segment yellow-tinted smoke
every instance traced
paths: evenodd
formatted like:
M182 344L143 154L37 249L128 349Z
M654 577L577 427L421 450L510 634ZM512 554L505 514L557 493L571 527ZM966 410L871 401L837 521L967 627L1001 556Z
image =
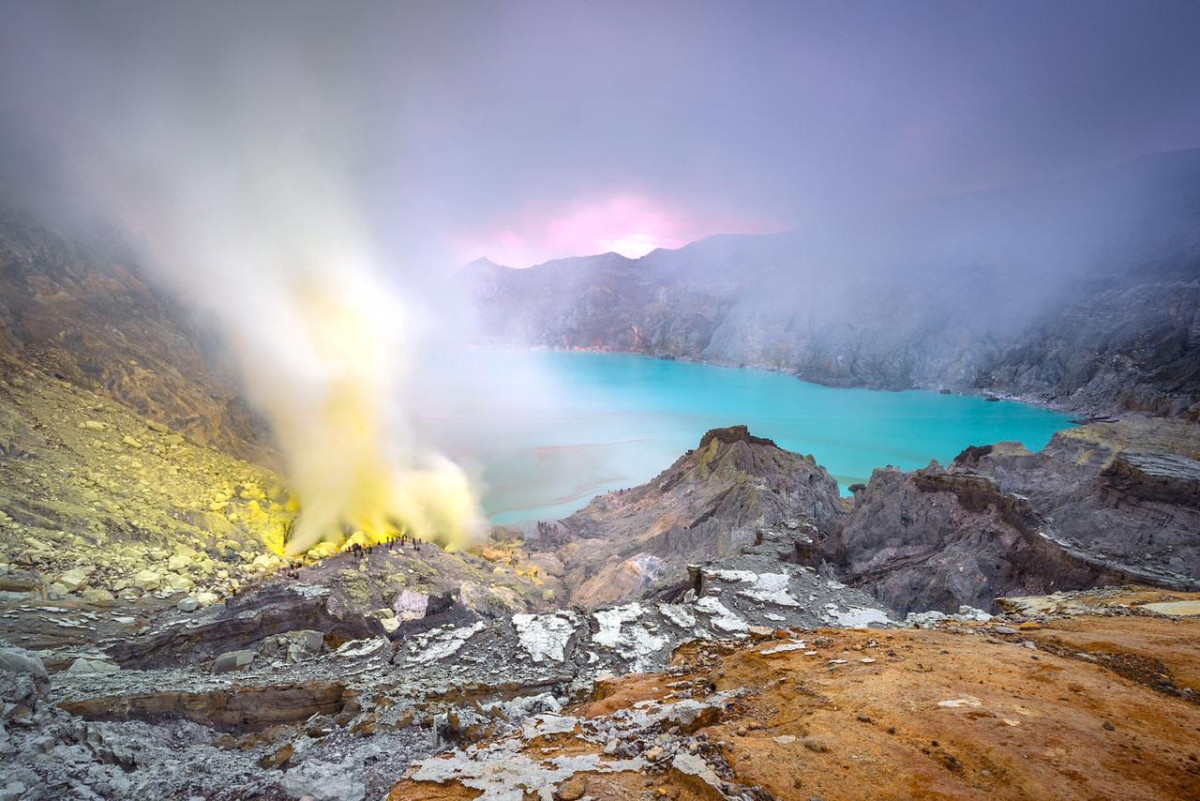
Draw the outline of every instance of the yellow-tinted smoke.
M483 530L478 501L462 469L445 458L414 449L404 429L403 394L421 391L419 384L399 385L406 357L403 333L407 324L401 303L383 286L369 280L349 280L344 272L340 280L295 281L293 310L303 323L298 329L297 355L320 380L315 386L258 387L254 393L268 415L288 463L288 477L300 502L300 516L285 547L288 555L300 555L322 541L340 543L347 534L358 531L368 543L379 542L402 533L453 548L465 546Z
M322 541L341 542L346 532L361 532L369 542L398 532L458 548L484 528L476 496L462 470L430 449L409 426L413 416L409 399L422 390L412 359L418 334L441 322L431 315L417 320L417 309L435 308L412 293L411 269L404 299L396 293L404 274L395 242L383 248L378 226L387 214L369 214L360 141L374 132L359 128L349 85L323 85L309 70L312 53L271 48L247 40L245 49L175 78L192 91L173 90L164 78L137 84L97 112L94 138L71 144L98 154L87 162L86 181L126 225L155 276L223 336L251 404L266 417L285 463L287 482L300 503L300 513L284 549L280 530L260 531L271 547L299 555Z

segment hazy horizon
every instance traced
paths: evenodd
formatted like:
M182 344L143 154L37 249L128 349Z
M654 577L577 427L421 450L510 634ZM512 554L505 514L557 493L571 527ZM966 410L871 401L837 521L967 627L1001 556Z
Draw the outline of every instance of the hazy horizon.
M205 4L5 2L0 45L0 177L29 174L30 143L65 173L66 195L82 186L104 205L148 202L129 170L157 150L161 168L187 170L190 160L236 160L248 136L337 155L339 179L356 199L390 270L409 275L455 268L481 256L517 268L557 258L614 251L633 257L658 247L675 248L711 235L784 231L899 203L1078 175L1150 154L1200 146L1200 54L1189 38L1200 25L1200 5L1176 2L951 3L610 3L602 5L532 2Z
M1189 147L1174 150L1140 154L1132 158L1115 163L1102 165L1094 169L1087 169L1030 184L1006 184L941 195L913 198L887 206L865 210L854 216L861 218L868 216L869 211L879 214L898 211L927 202L952 201L958 198L969 198L1008 191L1033 188L1040 184L1053 184L1057 179L1065 183L1098 175L1121 167L1132 166L1149 159L1166 158L1192 153L1200 155L1200 147ZM731 230L706 233L698 238L671 245L658 245L646 251L624 252L613 250L565 254L526 264L505 264L487 254L480 255L458 266L468 266L477 262L489 262L497 266L519 269L527 269L557 262L608 255L617 255L632 261L640 261L658 251L680 251L709 240L732 239L747 237L795 235L802 232L800 228L794 227L776 231L755 232Z

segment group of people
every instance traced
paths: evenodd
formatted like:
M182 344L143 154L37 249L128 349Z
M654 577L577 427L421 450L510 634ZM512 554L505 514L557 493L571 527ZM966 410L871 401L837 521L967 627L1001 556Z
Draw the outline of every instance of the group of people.
M353 555L358 558L363 558L371 554L377 548L384 547L391 552L397 544L402 548L410 542L407 535L401 534L398 539L394 537L390 537L383 542L364 546L356 542L351 544L350 550ZM414 551L420 552L420 540L415 538L411 540L411 544Z
M401 549L410 543L414 551L419 552L421 548L420 540L414 538L410 540L407 535L402 534L398 536L391 536L383 542L364 546L356 542L351 544L348 550L357 558L365 558L377 549L382 547L392 551L398 544ZM293 580L300 579L300 570L305 564L300 561L293 561L283 573L285 577ZM221 596L220 600L227 608L231 600L235 600L239 592L237 587L232 587L228 593Z

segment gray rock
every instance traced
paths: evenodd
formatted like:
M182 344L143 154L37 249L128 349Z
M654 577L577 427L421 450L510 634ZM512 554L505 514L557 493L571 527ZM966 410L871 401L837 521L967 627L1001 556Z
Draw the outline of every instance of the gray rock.
M27 787L23 782L14 779L8 782L2 787L0 787L0 801L20 801L24 798L27 791Z
M298 630L289 632L282 636L286 644L287 663L295 663L307 658L317 655L321 652L324 644L324 636L322 632L313 630Z
M425 594L406 589L398 593L392 605L396 618L401 621L408 621L421 619L425 617L429 604L429 597Z
M68 673L77 674L92 674L113 673L121 670L120 666L106 661L95 659L77 658L67 670Z
M351 760L340 763L333 763L314 760L309 760L287 771L279 785L292 797L299 799L307 796L317 801L362 801L366 795L366 788L361 775L361 768Z
M983 449L985 456L963 454L950 470L936 464L910 473L891 468L876 469L866 489L858 493L850 516L821 551L844 582L867 588L884 604L903 612L934 610L951 613L963 606L995 609L995 598L1010 594L1044 594L1059 589L1078 589L1128 583L1145 583L1177 589L1200 588L1200 582L1136 567L1095 552L1071 546L1062 539L1057 515L1053 524L1032 499L1009 489L1006 480L980 474L992 449ZM1083 518L1092 529L1109 528L1097 522L1113 516L1101 510L1103 490L1093 490L1096 513ZM1028 482L1046 483L1039 456L1030 455ZM1137 542L1127 528L1113 525L1111 537ZM1167 519L1192 521L1192 510L1180 509ZM1200 530L1200 510L1196 510L1195 525ZM1148 511L1142 512L1147 522L1156 518ZM1005 457L1005 464L1025 456Z
M539 541L544 547L558 545L572 604L593 606L661 595L689 582L688 565L745 554L779 562L781 551L791 563L797 562L801 544L832 534L845 515L836 481L810 457L783 450L770 440L755 436L744 425L708 430L697 445L656 478L640 486L595 498L587 507L558 522L539 526Z
M212 667L212 673L223 673L240 670L250 665L256 657L256 651L247 649L223 653L214 660Z
M48 690L51 683L43 663L40 658L22 649L16 648L0 648L0 670L18 676L27 676L41 693Z

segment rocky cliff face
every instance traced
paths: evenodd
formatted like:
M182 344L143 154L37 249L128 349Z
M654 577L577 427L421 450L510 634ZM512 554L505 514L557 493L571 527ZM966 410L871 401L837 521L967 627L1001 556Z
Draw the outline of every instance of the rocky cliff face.
M800 562L799 554L832 532L845 513L835 480L811 458L784 451L771 441L751 435L743 425L707 432L698 446L649 483L631 489L606 494L564 520L541 527L542 547L556 546L572 602L588 605L644 596L656 588L676 586L686 579L688 565L735 554L770 537L788 540L786 561Z
M1061 538L1130 567L1154 567L1196 579L1200 577L1200 545L1194 536L1200 529L1200 511L1196 504L1196 482L1200 474L1200 426L1184 422L1129 415L1117 421L1090 424L1058 433L1046 448L1035 454L1013 447L997 447L958 459L951 470L988 476L1002 492L1028 498L1029 505L1048 520Z
M510 270L484 261L467 266L459 278L476 296L483 336L489 341L566 348L609 349L781 370L821 384L898 389L921 387L1015 394L1087 411L1139 410L1196 416L1200 406L1200 150L1158 156L1071 181L932 201L840 226L776 236L715 237L675 251L657 251L634 261L613 254L557 261L525 270Z
M1197 404L1200 381L1200 280L1160 282L1098 291L1048 316L982 365L976 377L976 386L998 393L1034 398L1050 403L1086 410L1120 409L1199 419Z
M4 205L0 198L0 358L47 373L117 401L196 440L244 456L267 460L262 426L236 396L234 380L217 355L212 337L191 324L180 309L142 280L129 254L113 244L84 244L50 230L23 213Z
M789 453L739 427L710 431L697 447L648 484L603 496L565 520L541 524L535 547L549 569L560 575L571 602L587 606L645 597L670 598L701 587L689 566L753 555L781 565L809 565L873 594L880 604L901 614L929 610L955 612L962 606L994 610L995 597L1138 583L1183 590L1200 588L1200 557L1194 535L1200 528L1197 482L1200 478L1200 426L1182 421L1131 415L1117 422L1092 424L1062 432L1039 454L1009 442L966 450L948 469L935 465L913 472L882 468L857 492L848 514L830 476L809 458Z
M1030 594L1124 583L1147 583L1179 589L1200 588L1200 560L1194 533L1200 530L1196 488L1200 465L1194 458L1200 441L1196 424L1131 416L1117 423L1099 423L1059 433L1045 450L1035 454L1014 443L967 449L948 470L935 465L909 474L892 469L877 470L868 485L856 494L853 511L823 551L845 581L869 588L882 602L900 611L927 609L956 610L960 604L992 609L993 599L1003 594Z

